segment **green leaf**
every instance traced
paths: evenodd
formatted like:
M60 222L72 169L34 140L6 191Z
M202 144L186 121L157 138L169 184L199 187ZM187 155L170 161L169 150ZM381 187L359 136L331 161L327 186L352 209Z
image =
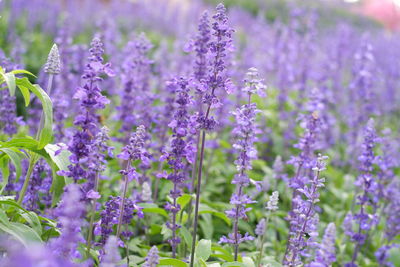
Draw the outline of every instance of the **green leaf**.
M49 164L52 166L53 174L53 182L50 190L53 194L53 206L57 203L60 197L63 192L64 187L66 183L66 178L57 174L57 170L68 170L68 166L71 164L69 159L71 152L67 150L63 150L58 154L56 156L56 151L60 150L60 146L53 144L47 144L44 148L54 164Z
M211 254L211 240L207 240L203 239L199 241L196 248L196 257L205 260L203 261L207 261Z
M192 197L191 195L187 194L183 194L182 196L178 197L177 201L177 205L178 204L181 206L181 210L183 210L190 201Z
M20 242L26 246L31 242L42 242L41 238L33 229L26 225L21 223L8 221L8 220L7 216L3 210L0 210L0 230L11 235L12 236Z
M61 150L61 152L57 155L56 156L56 152L61 149L59 145L51 144L47 144L44 148L52 160L57 166L59 170L68 170L68 166L71 165L69 158L71 154L71 152L67 150Z
M235 261L236 262L229 262L222 264L222 267L228 267L232 266L233 267L233 266L240 267L249 267L243 263Z
M209 213L216 217L218 217L225 221L228 225L231 225L231 220L224 214L226 213L220 212L212 208L207 205L203 204L201 204L199 210L199 214L205 214Z
M188 264L180 260L176 259L166 258L168 259L161 259L158 266L170 266L183 267L187 267L188 265Z
M11 96L13 96L15 95L16 83L16 79L14 73L10 72L8 73L0 72L0 74L3 78L6 83L9 90Z
M30 93L28 88L24 86L20 85L18 86L24 98L25 104L25 106L28 106L30 102Z
M8 183L9 175L9 173L8 158L1 158L0 161L0 166L2 174L2 181L0 185L1 186L0 193L1 194Z
M185 226L183 226L179 229L179 233L182 235L185 242L189 249L191 249L192 245L192 236L189 231Z
M21 175L21 158L18 152L16 152L10 148L0 148L0 152L1 151L8 155L8 156L11 160L16 170L16 181L18 181L18 180Z
M29 212L24 212L20 214L29 224L37 233L39 236L42 235L42 227L40 221L38 217L35 212L27 211Z
M250 267L255 267L255 264L253 260L249 257L243 257L242 260L245 265L245 266Z
M140 203L139 206L140 206L144 209L142 211L145 213L154 213L159 214L167 218L169 217L167 212L163 209L158 207L157 205L150 203Z
M39 141L38 148L41 149L50 142L53 136L52 127L53 120L53 116L52 103L50 97L46 93L39 85L35 84L35 85L31 84L29 80L25 77L23 78L17 79L17 83L18 87L21 86L28 88L31 91L39 98L42 104L43 111L44 117L44 123L43 128L39 137Z
M36 76L30 72L26 70L18 69L20 70L15 70L11 71L12 73L16 75L19 74L27 74L36 78Z

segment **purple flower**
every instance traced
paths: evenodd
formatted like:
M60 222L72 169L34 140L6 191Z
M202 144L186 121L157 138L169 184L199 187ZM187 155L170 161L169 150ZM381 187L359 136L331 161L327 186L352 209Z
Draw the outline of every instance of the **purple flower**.
M288 219L290 223L290 227L289 238L287 246L287 250L284 257L284 264L291 266L296 266L302 264L301 256L309 256L308 250L317 247L316 238L318 235L318 215L316 212L316 204L319 200L319 188L324 187L325 179L320 177L320 173L325 170L327 157L320 155L313 168L314 174L313 178L306 182L302 188L297 188L298 193L293 200L292 210L288 214Z
M109 100L101 94L101 91L97 84L103 79L99 76L105 74L109 76L114 75L109 63L103 64L103 45L99 39L95 37L91 43L90 54L82 78L84 81L84 85L78 88L74 96L74 98L79 100L79 104L81 109L80 114L75 117L74 124L82 129L76 131L71 140L68 147L72 154L70 160L72 164L68 167L69 171L62 172L62 174L73 178L75 182L86 179L88 183L86 190L90 190L94 182L94 172L98 171L96 166L102 165L102 156L96 158L101 162L93 162L92 153L93 150L97 151L103 149L103 144L100 149L95 138L100 131L98 124L99 120L96 110L104 109Z
M148 55L153 46L143 33L128 43L123 51L124 57L122 65L122 74L121 72L123 89L121 96L121 105L117 108L119 112L119 120L122 122L121 131L126 133L132 131L132 128L143 124L143 125L149 129L154 119L152 107L154 96L150 88L150 82L151 68L153 61L149 59Z
M210 66L205 78L201 80L201 87L203 92L202 99L203 104L206 104L207 108L206 114L200 113L198 121L202 129L209 131L213 130L215 128L216 122L214 118L209 116L210 109L213 107L219 107L221 104L216 94L217 92L224 91L230 93L232 86L231 82L226 72L226 64L225 59L228 53L232 48L232 37L233 29L230 28L228 24L228 18L226 14L226 10L223 4L219 4L217 7L217 12L213 17L214 21L212 24L212 37L209 42Z
M243 192L245 188L249 186L250 182L247 172L252 169L251 162L257 158L257 151L254 144L257 139L256 135L260 132L255 122L258 111L255 104L250 102L252 93L258 93L261 91L254 88L260 87L265 88L264 86L260 86L260 83L254 81L254 77L259 75L254 72L256 69L252 69L247 74L245 81L245 86L243 90L248 96L248 103L237 109L233 114L235 117L236 125L232 132L236 140L232 147L237 151L238 156L235 162L237 173L233 179L232 183L236 185L236 192L232 194L230 203L234 207L230 210L226 211L227 216L231 218L234 222L233 231L228 237L224 236L220 239L219 243L228 243L233 244L235 251L235 260L237 260L238 248L240 243L250 239L247 232L243 238L238 230L238 223L239 219L247 219L246 213L252 209L247 207L248 204L256 203L248 195Z
M107 240L107 241L104 247L104 254L101 259L100 265L98 266L103 267L109 267L122 266L120 263L121 259L121 255L120 255L118 247L119 247L118 240L118 238L114 236L110 236Z
M356 180L355 185L361 189L361 194L356 197L356 203L359 207L359 211L352 215L352 221L356 224L358 228L356 232L350 230L350 222L346 219L346 225L347 233L355 243L355 247L352 259L351 264L355 264L358 254L360 248L365 242L367 235L371 228L379 222L378 216L376 213L379 197L378 185L373 174L373 165L376 161L376 157L374 152L374 148L378 140L375 130L373 119L370 119L367 124L364 130L364 139L361 148L361 155L358 157L360 174Z
M156 267L159 263L159 259L158 250L156 246L153 246L149 251L147 257L146 255L145 261L142 266L143 267Z
M192 126L188 111L191 100L189 94L190 89L188 80L184 78L173 79L176 95L175 99L176 107L172 120L169 125L173 132L170 148L166 150L161 158L165 159L173 171L165 177L172 182L174 186L170 193L173 202L165 204L165 209L172 213L171 222L167 222L167 226L172 232L172 237L169 241L172 247L173 257L175 257L176 252L176 248L180 241L176 236L176 230L180 228L176 221L177 214L180 210L180 207L176 199L182 195L182 188L189 177L187 173L187 165L193 162L194 153L191 142L187 140L193 132L194 127Z
M335 224L333 223L329 223L327 227L323 238L321 244L319 244L318 248L315 254L315 258L314 261L306 265L308 267L328 267L332 265L332 263L336 261L335 243L336 235L336 231Z
M66 187L60 203L54 214L58 217L58 221L60 225L61 234L58 238L54 239L50 242L50 246L54 253L62 258L69 259L76 259L80 258L80 254L78 250L79 243L84 242L84 240L81 234L81 229L83 225L83 218L86 212L85 202L82 202L83 196L79 186L75 184L71 184Z

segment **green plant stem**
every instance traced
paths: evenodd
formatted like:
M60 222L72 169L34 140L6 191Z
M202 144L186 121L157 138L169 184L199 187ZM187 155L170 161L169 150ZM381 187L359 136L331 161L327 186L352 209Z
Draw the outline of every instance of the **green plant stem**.
M17 203L21 205L26 193L30 181L34 166L37 162L38 158L37 154L32 154L30 158L28 171L27 172L23 186L20 192L20 194ZM40 122L37 131L35 139L37 140L40 138L41 134L44 124L44 112L42 111L40 118ZM48 95L50 95L52 87L53 79L54 75L53 74L49 74L48 82L47 87L47 91Z
M270 217L270 214L268 214L266 218L264 233L260 238L260 252L257 263L257 267L259 267L261 266L261 262L263 254L263 250L265 241L266 231L267 230Z
M196 191L195 211L194 216L194 224L193 228L192 245L191 252L190 267L194 267L194 258L196 242L196 236L198 225L198 215L200 198L201 182L202 174L202 170L204 154L205 142L205 137L206 133L203 129L202 133L201 144L200 156L199 163L198 175Z
M117 238L119 238L121 231L122 222L124 209L126 194L127 194L128 184L129 183L127 174L126 176L125 174L125 179L124 188L121 196L121 200L119 210L120 213L119 216L117 230ZM129 174L130 164L131 166L131 161L129 160L127 163L127 171Z
M87 240L87 258L89 258L90 254L92 238L93 238L93 231L94 223L96 208L97 200L93 198L92 203L91 210L91 214L89 228ZM97 171L95 177L94 191L98 192L99 174Z

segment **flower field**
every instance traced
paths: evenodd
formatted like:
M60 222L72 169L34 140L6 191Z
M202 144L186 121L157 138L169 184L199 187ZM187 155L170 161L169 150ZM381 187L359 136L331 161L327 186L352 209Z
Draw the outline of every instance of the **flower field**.
M220 3L212 1L137 0L2 0L0 7L0 266L17 267L119 266L232 267L257 267L300 266L313 267L400 266L400 35L367 18L350 12L352 5L336 1L251 1L231 0Z

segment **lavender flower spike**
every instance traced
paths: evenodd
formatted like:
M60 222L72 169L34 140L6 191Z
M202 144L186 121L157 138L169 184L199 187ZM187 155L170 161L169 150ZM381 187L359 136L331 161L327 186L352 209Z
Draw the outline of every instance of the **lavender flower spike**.
M124 188L121 196L121 200L119 210L119 216L117 230L117 237L119 237L121 232L121 228L123 220L124 214L125 205L128 187L129 182L133 180L138 180L139 175L136 171L135 167L131 166L132 161L137 160L142 160L142 162L147 162L148 160L147 154L144 148L145 133L145 127L141 124L136 130L136 131L130 139L129 144L124 147L121 153L118 157L127 161L126 169L119 172L125 177Z
M305 183L303 187L297 189L299 193L293 201L295 207L289 214L288 220L290 221L289 241L287 245L287 251L284 256L283 263L286 266L297 266L303 264L301 257L303 255L308 256L307 249L314 248L316 245L315 239L318 234L317 228L318 220L318 215L315 209L316 204L319 200L319 196L318 189L324 186L325 179L320 177L321 172L326 169L326 161L328 157L319 155L314 167L312 169L314 172L314 177Z
M216 95L216 91L222 89L229 93L230 93L232 86L231 81L227 75L226 70L226 64L224 60L227 55L227 50L232 49L232 37L233 29L230 28L228 24L228 18L226 14L226 10L223 4L219 4L217 7L217 13L213 16L214 22L212 25L212 33L213 39L209 42L209 47L212 59L205 79L202 80L202 85L205 92L202 96L202 103L206 105L205 115L201 112L198 117L198 123L200 124L201 134L201 141L199 159L199 164L197 176L196 197L194 215L192 241L192 246L190 260L190 267L194 267L194 259L195 253L198 223L201 185L205 143L206 139L206 131L211 131L215 128L216 122L211 115L211 109L222 105Z
M306 265L308 267L327 267L332 266L332 263L336 261L335 243L336 233L336 228L334 223L329 223L325 231L324 236L322 240L322 242L316 252L314 261Z
M159 263L159 259L158 250L156 246L153 246L149 251L147 257L146 256L145 261L142 266L143 267L156 267Z
M247 217L246 213L252 209L247 207L248 204L256 203L248 195L243 192L245 188L249 186L250 182L247 172L252 168L251 163L257 156L257 152L254 146L255 141L257 140L256 136L259 130L255 122L257 111L256 104L251 103L251 95L254 93L261 93L261 90L266 87L257 79L254 78L258 76L256 69L253 68L247 73L243 90L248 96L248 103L240 107L233 114L235 115L237 126L233 129L233 133L237 140L233 146L238 153L238 157L235 163L238 172L231 183L236 184L236 192L232 194L230 202L234 207L230 210L226 211L227 216L233 220L233 233L227 237L223 236L219 242L232 244L234 247L234 259L237 261L239 245L245 241L255 239L246 233L243 237L239 232L238 225L239 219L246 219Z
M181 209L179 204L177 204L177 200L182 194L181 188L187 179L185 172L186 165L192 162L193 155L190 142L187 141L189 134L193 128L190 124L190 119L188 111L188 108L191 101L189 94L189 82L184 77L173 81L176 86L176 101L177 107L169 127L172 128L173 136L171 143L171 147L169 152L165 152L162 158L166 159L172 170L172 172L168 174L167 179L173 182L173 189L169 192L173 203L167 203L164 208L172 214L171 222L167 222L167 226L172 232L172 237L169 241L172 248L172 257L175 258L177 245L180 243L180 238L176 236L176 232L180 227L176 221L177 214Z
M78 246L80 242L84 242L81 232L83 217L86 211L85 205L82 201L82 194L78 184L71 184L66 187L61 202L56 211L56 215L58 216L58 220L61 226L61 235L56 239L52 241L50 245L55 254L62 258L70 260L80 258L78 250Z
M118 263L121 261L121 256L118 249L119 245L118 243L118 239L114 236L110 236L107 241L104 248L105 252L105 253L102 258L101 262L99 266L102 267L109 267L122 266Z

